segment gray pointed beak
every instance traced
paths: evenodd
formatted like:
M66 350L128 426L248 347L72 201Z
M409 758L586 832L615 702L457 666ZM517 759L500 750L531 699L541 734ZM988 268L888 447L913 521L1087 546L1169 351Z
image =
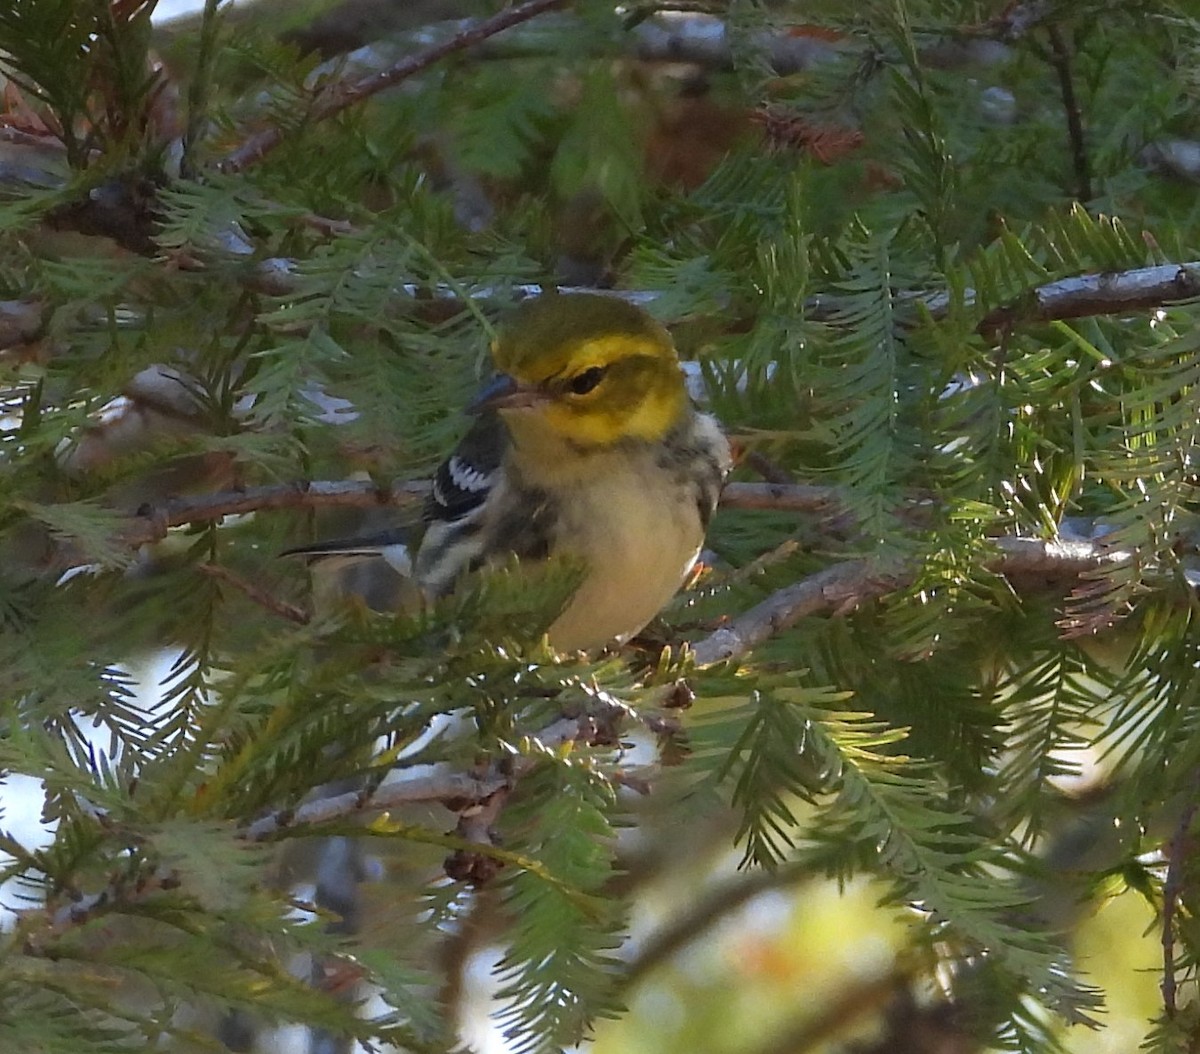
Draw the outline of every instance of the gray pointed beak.
M499 372L477 393L475 397L465 408L466 413L476 415L489 410L499 410L531 407L542 401L543 395L535 388L523 386L511 376Z

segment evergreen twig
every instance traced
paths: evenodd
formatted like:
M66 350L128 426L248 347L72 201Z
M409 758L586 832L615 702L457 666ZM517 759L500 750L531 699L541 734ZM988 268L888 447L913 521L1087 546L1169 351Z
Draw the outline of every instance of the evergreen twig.
M187 119L181 145L180 172L184 178L194 178L196 174L195 151L206 130L213 72L213 62L217 48L217 39L220 23L218 17L221 0L205 0L199 34L199 49L197 54L195 74L188 91Z

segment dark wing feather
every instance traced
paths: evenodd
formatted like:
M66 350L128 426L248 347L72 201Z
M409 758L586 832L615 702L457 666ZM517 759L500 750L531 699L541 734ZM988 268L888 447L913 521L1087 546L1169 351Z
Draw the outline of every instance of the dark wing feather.
M425 519L429 522L453 523L470 518L485 502L501 463L507 438L504 426L496 413L487 413L480 416L453 453L439 467L435 475L431 492L425 507Z

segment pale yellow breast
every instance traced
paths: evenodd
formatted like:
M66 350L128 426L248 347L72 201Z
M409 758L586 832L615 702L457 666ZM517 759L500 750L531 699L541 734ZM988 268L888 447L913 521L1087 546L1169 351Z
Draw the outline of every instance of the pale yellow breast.
M590 649L625 640L639 631L663 608L679 588L698 555L704 534L695 496L672 475L657 466L649 454L617 469L611 466L591 474L589 482L573 488L572 500L564 504L555 546L580 555L588 567L587 575L566 609L549 630L551 643L560 650Z

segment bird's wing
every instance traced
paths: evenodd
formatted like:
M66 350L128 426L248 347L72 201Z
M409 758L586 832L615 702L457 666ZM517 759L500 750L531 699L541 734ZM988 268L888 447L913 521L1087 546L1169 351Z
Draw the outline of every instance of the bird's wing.
M480 416L452 454L438 467L425 508L425 518L428 524L456 525L475 518L484 504L496 481L508 440L507 433L497 414L487 413Z
M449 590L460 573L479 564L487 548L487 541L482 532L485 511L489 498L496 492L503 475L501 466L509 439L504 425L495 413L482 413L454 452L437 470L424 511L426 530L415 559L415 577L431 595L440 595Z

